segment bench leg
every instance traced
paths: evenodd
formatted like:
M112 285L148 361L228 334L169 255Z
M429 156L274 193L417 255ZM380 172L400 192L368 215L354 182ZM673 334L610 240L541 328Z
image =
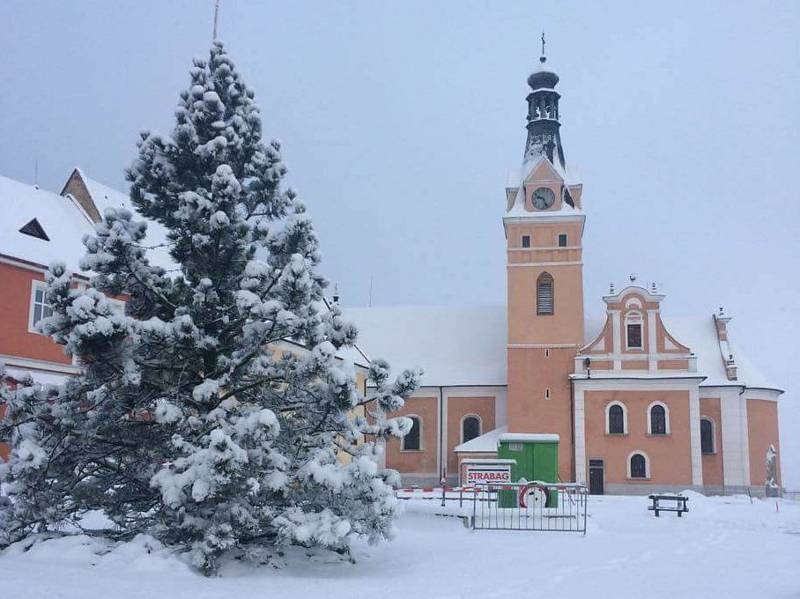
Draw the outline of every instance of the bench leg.
M655 510L655 516L658 517L659 517L659 510Z
M678 517L682 517L682 511L679 510L678 513Z

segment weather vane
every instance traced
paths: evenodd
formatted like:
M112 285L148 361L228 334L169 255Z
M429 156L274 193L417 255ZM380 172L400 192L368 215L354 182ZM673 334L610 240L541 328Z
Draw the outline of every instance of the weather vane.
M545 44L546 46L545 34L543 30L541 37L542 49L541 54L543 58L545 55Z

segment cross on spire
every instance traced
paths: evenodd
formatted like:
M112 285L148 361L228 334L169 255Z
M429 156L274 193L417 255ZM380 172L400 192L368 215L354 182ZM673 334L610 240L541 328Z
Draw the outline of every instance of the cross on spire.
M545 49L546 43L544 30L541 35L542 50L541 51L541 58L545 58Z

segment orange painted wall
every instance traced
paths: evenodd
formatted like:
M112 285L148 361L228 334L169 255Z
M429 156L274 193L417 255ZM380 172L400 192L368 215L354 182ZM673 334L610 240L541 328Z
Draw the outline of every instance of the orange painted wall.
M49 337L27 331L32 288L33 280L44 281L44 274L6 264L0 263L0 285L2 289L0 296L0 354L67 364L71 364L71 358L65 355L62 347L53 342Z
M721 439L721 410L719 398L700 398L700 414L709 418L714 422L714 454L702 454L703 478L704 485L720 486L724 485L723 455L723 449Z
M765 460L767 451L770 444L774 445L778 453L777 482L781 485L780 458L780 448L779 439L777 402L773 401L754 399L747 399L747 405L750 471L751 485L756 486L761 486L765 485L766 473Z
M448 473L454 473L458 470L459 456L452 450L463 441L461 441L461 418L468 414L474 414L480 416L482 424L481 434L491 431L495 428L495 399L492 395L483 397L450 397L447 401L447 437Z
M586 447L586 459L603 459L605 463L605 483L619 484L631 482L673 485L692 485L689 416L689 391L586 391L584 396ZM670 434L665 436L651 436L647 434L647 407L654 401L661 401L669 407ZM627 407L628 435L606 435L605 430L605 407L611 401L620 401ZM628 480L627 475L627 456L634 450L641 450L649 456L651 479L647 480Z
M563 349L554 348L549 350L550 354L549 358L544 357L544 349L524 348L508 348L508 414L509 432L534 433L555 433L560 435L559 450L559 476L564 482L573 480L571 406L571 389L567 374L573 366L575 350L567 348ZM550 388L550 400L545 399L545 388Z
M386 465L403 473L432 473L438 475L437 460L437 441L439 425L438 418L438 401L436 397L412 397L405 400L405 406L395 414L401 416L415 415L421 418L422 424L422 449L418 451L402 451L400 439L394 438L389 439L386 444Z

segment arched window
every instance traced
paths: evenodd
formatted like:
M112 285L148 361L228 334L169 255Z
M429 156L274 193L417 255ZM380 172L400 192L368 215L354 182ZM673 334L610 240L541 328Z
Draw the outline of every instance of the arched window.
M629 458L629 478L634 479L638 478L643 479L649 478L648 465L646 456L642 453L634 452Z
M544 272L537 278L537 315L550 315L554 314L554 281L552 276L548 273Z
M648 409L648 434L653 435L665 435L669 434L669 414L667 406L659 402L653 402Z
M704 454L714 454L714 431L713 422L709 419L704 417L700 419L701 452Z
M481 420L479 416L475 415L467 415L462 420L462 425L461 442L464 443L469 441L481 435Z
M409 416L412 422L412 426L409 432L402 438L401 447L402 451L419 451L421 448L421 426L422 426L420 418L416 416Z
M612 403L607 408L607 421L606 426L608 434L625 434L627 431L625 410L623 405L619 403Z

